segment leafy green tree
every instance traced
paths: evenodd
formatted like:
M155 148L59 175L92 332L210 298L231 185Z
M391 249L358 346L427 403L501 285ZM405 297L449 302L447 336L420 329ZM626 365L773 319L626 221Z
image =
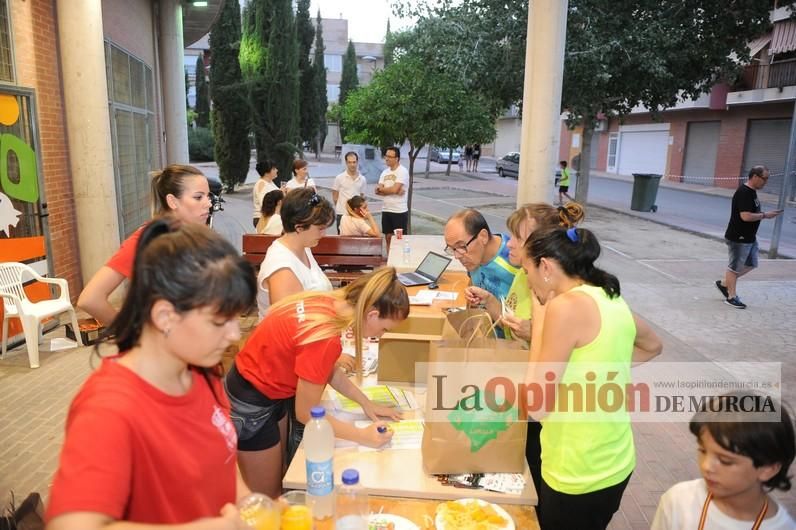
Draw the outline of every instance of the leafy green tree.
M297 35L299 49L298 53L300 102L299 106L300 118L300 135L302 141L312 142L318 129L318 113L316 109L317 98L315 96L315 87L314 80L316 74L310 59L310 54L315 34L315 30L311 21L309 12L310 0L298 0L296 16Z
M220 178L228 189L245 182L249 167L250 155L250 148L248 140L249 124L249 109L240 66L238 59L241 39L241 27L240 6L238 0L226 0L219 17L212 28L209 40L211 55L213 62L210 72L210 88L213 104L212 109L215 159L219 167Z
M439 71L432 66L414 58L403 58L375 74L371 83L350 94L343 108L343 122L348 132L348 140L358 143L378 145L384 147L401 144L406 140L409 145L409 175L408 205L411 210L415 160L423 146L430 144L445 145L459 145L468 142L487 143L495 138L494 116L490 113L484 100L469 90L459 80Z
M568 13L566 54L563 87L562 106L569 111L568 126L583 125L580 173L576 190L576 199L584 204L588 197L591 136L598 117L602 115L621 119L640 103L655 114L674 105L679 101L697 97L725 79L734 79L741 65L749 60L748 41L765 32L769 24L769 2L758 0L734 0L722 2L704 2L697 0L673 0L613 1L609 7L606 0L573 0Z
M299 91L298 64L298 46L291 0L272 0L271 4L273 8L270 29L267 58L264 75L253 79L250 84L250 98L253 104L252 115L252 123L256 138L258 162L270 158L277 164L281 180L291 174L293 157L297 151L296 145L299 140L299 125L298 102Z
M210 108L209 87L206 76L206 72L204 60L204 54L201 52L196 61L195 83L196 89L196 99L195 110L197 114L196 123L198 127L208 127L210 119Z
M569 0L562 105L569 112L568 126L584 126L581 160L589 160L591 132L599 115L622 118L640 103L655 113L672 106L680 99L698 96L723 79L733 79L741 65L749 59L747 42L763 33L768 26L770 2L766 0L729 0L722 2L706 2L702 0ZM499 109L522 100L528 0L473 0L416 3L400 0L396 2L399 14L414 14L420 17L414 30L395 36L397 53L410 53L461 78L471 89L483 94ZM584 164L578 180L576 199L585 202L588 191L588 164Z
M315 48L313 64L315 72L314 80L315 94L315 112L317 117L315 138L316 146L316 155L319 156L326 137L328 132L326 114L328 106L327 93L327 82L325 62L324 58L325 46L323 38L322 25L322 20L320 10L318 10L316 20Z

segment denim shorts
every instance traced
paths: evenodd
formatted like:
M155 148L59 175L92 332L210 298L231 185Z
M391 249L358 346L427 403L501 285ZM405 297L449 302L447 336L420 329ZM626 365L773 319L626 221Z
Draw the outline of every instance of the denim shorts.
M290 399L279 399L273 400L262 394L241 375L233 365L224 380L224 387L231 404L230 416L238 436L238 451L258 451L268 449L277 445L280 440L280 435L278 422L285 417Z
M750 243L735 242L729 240L725 240L728 247L729 262L728 269L738 274L742 273L747 269L758 267L758 253L759 249L757 241Z

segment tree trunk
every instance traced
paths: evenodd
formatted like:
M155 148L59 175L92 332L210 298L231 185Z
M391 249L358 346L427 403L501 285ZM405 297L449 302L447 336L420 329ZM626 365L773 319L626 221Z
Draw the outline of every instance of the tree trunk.
M586 207L588 195L590 170L590 158L592 134L593 130L591 127L584 126L582 133L581 144L582 146L580 156L579 168L570 168L575 171L576 179L576 186L575 201Z
M453 150L452 147L449 151L449 158L447 166L445 175L447 176L451 175L450 174L452 159L452 154Z
M430 152L430 144L427 144L427 153L425 169L425 173L424 177L429 179L430 164L430 160L429 156Z

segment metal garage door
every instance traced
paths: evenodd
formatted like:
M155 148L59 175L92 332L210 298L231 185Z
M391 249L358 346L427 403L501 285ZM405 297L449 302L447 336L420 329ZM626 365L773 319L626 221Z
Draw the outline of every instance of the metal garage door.
M690 122L688 125L683 173L685 182L712 186L714 183L712 178L715 174L715 166L717 154L720 130L720 121L711 121L709 122Z
M628 175L634 173L643 173L664 174L668 149L668 131L638 131L626 132L620 131L620 139L618 173Z
M745 178L750 168L761 164L767 166L770 172L770 178L764 191L770 193L779 194L783 183L783 175L790 134L791 119L769 119L767 120L750 120L747 132L745 145L742 177Z

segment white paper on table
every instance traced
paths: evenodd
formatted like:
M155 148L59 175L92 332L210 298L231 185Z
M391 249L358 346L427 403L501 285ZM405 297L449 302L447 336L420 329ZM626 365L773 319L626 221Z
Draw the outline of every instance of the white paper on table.
M410 419L397 422L389 422L388 425L393 432L393 436L389 444L377 449L359 445L358 450L363 452L383 450L384 449L420 449L422 441L424 426L423 420L419 419ZM370 421L356 421L355 424L358 428L365 428L373 423Z
M437 291L435 299L439 301L456 301L459 295L459 293L451 291Z
M430 306L433 302L433 298L429 298L416 296L409 296L410 305L421 306Z

